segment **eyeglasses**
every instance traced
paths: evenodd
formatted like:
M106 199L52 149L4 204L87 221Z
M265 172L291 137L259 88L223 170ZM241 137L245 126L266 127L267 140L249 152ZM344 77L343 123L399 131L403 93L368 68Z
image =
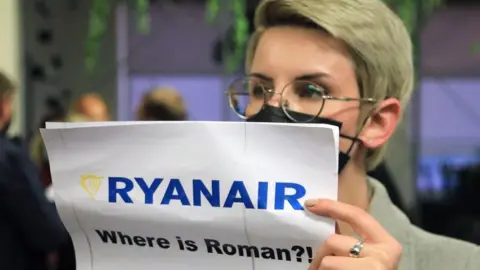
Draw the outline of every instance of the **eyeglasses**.
M294 122L309 122L320 115L325 105L326 100L331 100L344 101L348 102L353 101L364 103L373 104L377 103L377 100L372 98L360 98L338 97L331 96L325 93L324 87L310 81L297 80L285 85L282 91L278 92L274 90L272 86L256 78L248 77L233 81L226 92L229 102L230 107L236 114L239 118L246 119L253 116L262 110L266 104L274 104L281 107L286 115ZM310 118L298 119L291 112L303 113L312 117Z

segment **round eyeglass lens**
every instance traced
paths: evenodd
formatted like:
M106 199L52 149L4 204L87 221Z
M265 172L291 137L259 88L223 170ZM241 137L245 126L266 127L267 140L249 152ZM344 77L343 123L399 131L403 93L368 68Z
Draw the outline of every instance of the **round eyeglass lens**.
M309 122L320 115L325 103L325 92L322 87L314 83L307 81L295 81L285 86L282 92L282 100L281 105L286 115L292 120L296 122Z
M264 86L257 80L249 78L237 80L230 84L227 94L229 100L229 104L232 110L240 117L244 119L253 116L259 112L263 108L265 101L265 93Z

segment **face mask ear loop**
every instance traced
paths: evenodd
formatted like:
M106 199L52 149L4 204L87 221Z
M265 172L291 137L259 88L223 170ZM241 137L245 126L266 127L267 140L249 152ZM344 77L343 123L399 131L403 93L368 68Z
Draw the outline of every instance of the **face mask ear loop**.
M355 144L358 140L357 137L353 137L355 138L352 138L352 140L351 144L346 153L346 155L350 156L350 152L351 152Z
M371 116L374 109L372 109L372 110L365 119L362 124L360 129L358 131L356 135L352 138L352 142L346 153L348 155L350 155L351 150L352 151L355 144L355 143L359 141L359 136L361 132L365 126L368 120Z

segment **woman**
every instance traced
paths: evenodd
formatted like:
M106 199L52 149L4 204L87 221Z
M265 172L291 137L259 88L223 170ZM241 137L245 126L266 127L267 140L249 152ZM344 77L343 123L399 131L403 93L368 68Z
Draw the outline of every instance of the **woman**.
M247 78L233 83L229 89L231 107L242 117L250 121L277 122L326 123L341 126L341 135L339 165L339 187L338 202L313 198L306 201L306 208L315 214L329 216L337 221L337 234L332 235L317 251L309 269L371 270L376 269L390 270L469 269L480 269L480 247L468 243L430 234L412 225L406 216L392 204L384 188L377 180L367 177L366 172L374 167L382 160L388 140L392 135L413 90L414 78L411 40L401 20L379 0L266 0L258 7L255 19L256 27L247 55Z

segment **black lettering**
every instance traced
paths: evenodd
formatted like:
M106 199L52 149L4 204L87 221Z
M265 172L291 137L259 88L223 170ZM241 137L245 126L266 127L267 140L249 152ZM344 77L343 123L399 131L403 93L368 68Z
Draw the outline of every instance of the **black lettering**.
M156 241L159 247L165 249L171 248L170 247L170 243L167 239L163 238L157 238Z
M276 258L275 253L273 249L268 247L262 247L261 250L261 257L265 259L271 259L275 260Z
M220 241L212 239L203 239L208 253L213 254L244 257L255 258L259 258L271 260L292 261L292 255L289 249L282 248L260 247L249 245L236 245L227 243L223 244ZM130 236L124 233L117 231L95 230L103 243L108 243L128 245L135 245L141 247L147 246L154 247L156 243L161 249L169 249L171 245L170 241L165 238L161 238L138 236ZM191 252L195 252L199 250L199 248L196 242L192 240L183 240L180 236L175 237L180 250L185 250ZM307 247L306 251L307 251L309 257L309 261L311 261L312 251L311 247Z
M307 252L309 260L309 264L310 262L311 264L312 260L313 255L312 257L313 251L312 253L312 248L308 246L309 247L306 247Z
M223 248L224 254L229 255L231 256L236 254L236 250L235 246L234 246L230 244L225 244L221 247Z
M153 243L155 240L155 238L153 237L147 237L148 246L151 247L153 247Z
M122 233L123 232L117 232L118 237L119 237L122 244L125 245L127 244L128 241L128 245L133 245L133 242L130 236L127 235Z
M187 240L185 241L186 249L189 251L194 252L198 250L198 248L196 244L193 240Z
M176 236L176 239L180 250L184 250L185 249L184 246L182 239L178 236Z
M137 246L141 246L142 247L146 245L146 239L143 237L139 236L135 236L133 237L133 241Z
M291 254L289 249L285 249L277 248L276 251L277 256L277 260L280 260L291 261Z
M216 253L222 255L224 254L220 248L220 244L217 240L209 239L204 239L207 248L207 252L210 253Z
M103 243L108 243L110 242L114 244L117 244L117 240L116 235L114 231L107 231L101 230L103 231L97 230L95 230L96 232L99 236Z
M238 255L240 256L253 257L258 258L259 256L259 252L258 248L254 246L238 245Z

